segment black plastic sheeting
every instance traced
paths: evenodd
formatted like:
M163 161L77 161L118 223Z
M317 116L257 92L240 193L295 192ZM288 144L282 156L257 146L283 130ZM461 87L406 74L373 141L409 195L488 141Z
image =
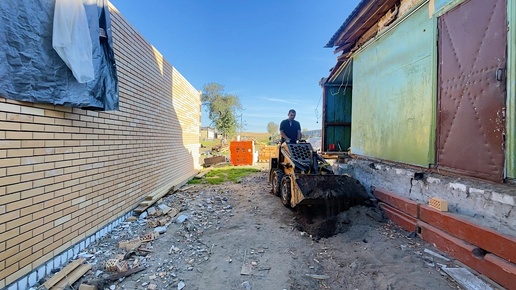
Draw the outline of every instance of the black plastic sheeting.
M107 0L88 0L85 6L92 42L95 79L86 83L78 83L71 71L52 47L53 20L54 16L55 1L47 0L0 0L0 95L5 98L36 103L46 103L99 111L118 110L118 84L112 40L110 17ZM99 37L99 27L105 30L107 37Z

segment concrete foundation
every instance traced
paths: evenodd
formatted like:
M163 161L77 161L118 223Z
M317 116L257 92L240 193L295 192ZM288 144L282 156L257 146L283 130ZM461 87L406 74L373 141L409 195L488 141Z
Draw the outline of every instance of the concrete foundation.
M448 204L448 211L459 214L472 222L508 235L516 236L516 186L512 184L500 184L464 177L454 177L441 174L427 172L403 166L358 159L350 159L345 163L337 161L332 165L337 174L347 173L359 180L366 188L371 196L374 188L382 188L398 195L423 204L428 204L429 199L436 197L446 200Z

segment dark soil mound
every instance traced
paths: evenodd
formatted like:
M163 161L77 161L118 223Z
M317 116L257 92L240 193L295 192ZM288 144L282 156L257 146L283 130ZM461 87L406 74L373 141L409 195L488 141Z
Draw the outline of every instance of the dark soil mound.
M301 231L306 232L316 239L327 238L338 234L347 232L355 225L367 223L377 223L385 220L383 213L379 208L375 207L357 206L351 208L336 215L328 215L324 206L312 206L310 207L302 207L296 212L297 222L297 228Z

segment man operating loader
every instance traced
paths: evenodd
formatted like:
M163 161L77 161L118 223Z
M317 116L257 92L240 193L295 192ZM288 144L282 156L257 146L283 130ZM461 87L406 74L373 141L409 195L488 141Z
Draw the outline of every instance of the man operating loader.
M281 141L282 143L285 142L289 143L294 144L299 140L301 139L301 127L299 122L294 120L296 116L296 112L294 109L290 109L288 113L288 118L284 120L280 123L280 127Z

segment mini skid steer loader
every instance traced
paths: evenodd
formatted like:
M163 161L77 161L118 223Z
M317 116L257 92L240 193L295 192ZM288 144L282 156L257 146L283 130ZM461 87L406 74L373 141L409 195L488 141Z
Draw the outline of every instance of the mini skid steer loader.
M278 153L276 158L270 158L270 164L269 181L272 186L272 193L280 197L283 204L287 207L295 207L303 205L309 206L322 204L326 206L327 215L335 215L356 205L364 205L370 203L370 198L362 184L357 180L347 175L334 175L332 168L317 152L313 150L310 143L302 142L295 144L281 143L278 147Z

